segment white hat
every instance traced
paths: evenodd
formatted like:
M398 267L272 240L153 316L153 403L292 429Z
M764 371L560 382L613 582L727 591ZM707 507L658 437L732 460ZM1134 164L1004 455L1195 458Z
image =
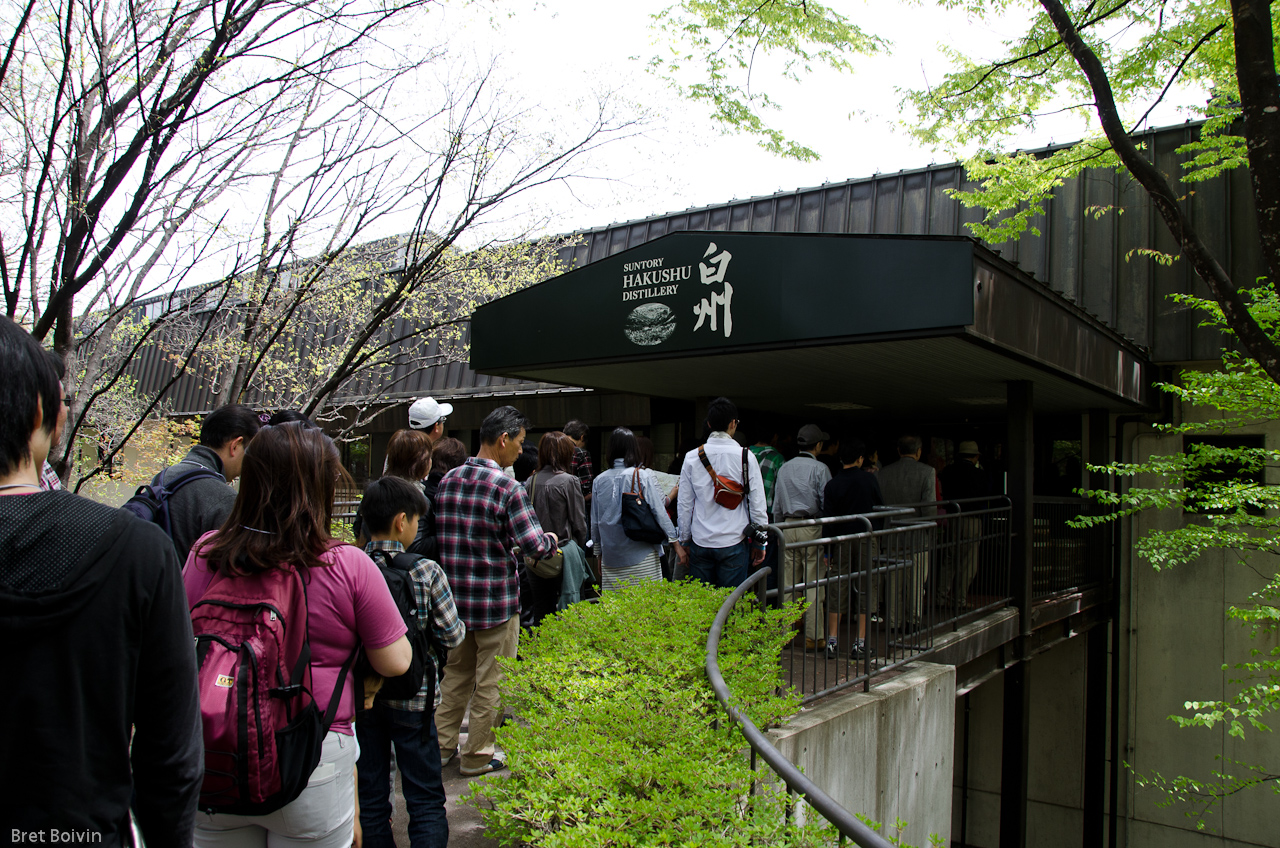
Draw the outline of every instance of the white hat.
M415 400L408 410L409 427L413 429L429 429L442 419L452 414L453 406L447 403L439 403L433 398L427 397Z

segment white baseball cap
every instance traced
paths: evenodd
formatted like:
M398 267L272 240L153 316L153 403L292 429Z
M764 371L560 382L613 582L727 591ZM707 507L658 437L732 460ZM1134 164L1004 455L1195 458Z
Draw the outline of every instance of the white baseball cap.
M409 427L413 429L429 429L442 419L452 414L454 407L450 404L437 402L432 396L415 400L408 410Z

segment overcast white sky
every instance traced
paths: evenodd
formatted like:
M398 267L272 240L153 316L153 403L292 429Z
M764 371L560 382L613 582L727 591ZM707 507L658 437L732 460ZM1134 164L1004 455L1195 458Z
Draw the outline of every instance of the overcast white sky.
M793 138L819 151L820 161L800 164L767 153L747 136L724 136L711 127L704 108L684 102L643 69L643 61L655 50L648 16L666 4L652 0L625 3L594 0L513 0L498 5L511 16L490 20L473 5L459 9L434 9L423 21L432 33L448 32L450 45L471 44L479 57L489 52L500 57L513 86L545 105L571 102L595 86L623 87L628 96L660 111L659 123L642 144L617 146L598 162L598 170L612 179L579 187L573 198L564 192L541 198L554 216L549 232L560 232L872 174L920 167L956 157L919 147L894 127L899 96L894 89L940 79L945 65L937 50L939 43L998 55L1002 33L1017 32L1019 20L980 24L932 5L837 0L832 4L865 29L895 42L891 56L857 60L854 75L820 71L798 85L768 79L768 69L756 77L784 107L769 118ZM1019 141L1018 147L1035 147L1077 139L1086 128L1077 119L1065 118L1043 122L1035 134ZM1173 101L1152 117L1153 126L1183 121L1187 116ZM1182 93L1184 104L1198 95Z

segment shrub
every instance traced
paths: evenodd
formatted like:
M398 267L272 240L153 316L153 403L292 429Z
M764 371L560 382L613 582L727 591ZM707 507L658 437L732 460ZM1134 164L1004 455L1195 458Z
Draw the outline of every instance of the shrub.
M716 701L704 671L705 640L711 622L729 592L700 584L654 582L607 594L598 604L580 604L544 621L532 638L522 638L519 660L507 662L502 695L518 717L498 732L511 769L508 777L486 781L474 790L489 800L482 806L488 832L505 845L547 846L551 848L657 845L708 846L810 846L834 844L835 831L825 824L800 827L783 816L787 796L764 784L752 788L754 778L743 737ZM761 611L745 600L730 618L721 643L720 665L738 706L762 728L795 712L799 698L792 692L777 694L780 647L791 635L798 608Z

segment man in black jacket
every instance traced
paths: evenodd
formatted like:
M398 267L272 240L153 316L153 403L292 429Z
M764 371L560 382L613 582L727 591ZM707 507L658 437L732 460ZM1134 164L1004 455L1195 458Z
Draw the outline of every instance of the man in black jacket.
M169 486L182 477L206 469L220 475L195 479L178 489L168 500L173 543L177 552L180 564L185 563L191 547L201 535L222 526L234 505L236 494L228 483L239 477L245 448L261 426L258 414L248 407L238 404L229 404L211 412L203 421L199 445L191 450L183 460L162 472L153 480L153 484L163 478Z
M832 546L832 577L849 577L828 590L828 598L835 598L828 608L828 633L838 634L840 617L847 612L853 596L850 584L855 581L853 588L866 590L870 595L859 602L858 635L851 645L850 654L855 660L867 657L870 648L865 641L867 610L873 611L879 595L879 580L860 578L866 566L863 560L868 543L848 541ZM866 449L862 440L852 438L842 441L838 455L843 469L826 484L824 491L825 513L834 516L859 515L870 513L884 502L877 477L864 468ZM826 534L833 537L882 529L883 519L869 519L870 525L859 520L834 524L826 528Z
M979 563L979 546L982 533L982 518L978 516L965 516L965 512L976 511L990 505L985 503L967 503L958 507L960 515L953 520L957 522L957 543L943 561L938 588L938 602L948 607L955 603L962 610L969 608L968 599L969 588L977 574ZM939 476L944 497L951 501L986 498L992 494L990 480L986 471L979 465L980 453L978 444L973 440L960 441L957 451L957 460L945 468Z
M131 794L137 823L147 846L190 846L202 772L202 739L192 630L175 550L160 529L122 511L62 491L41 491L38 476L49 449L60 399L58 379L37 341L7 318L0 319L0 482L0 645L4 645L8 696L0 700L0 834L25 842L81 841L111 845L129 844Z

